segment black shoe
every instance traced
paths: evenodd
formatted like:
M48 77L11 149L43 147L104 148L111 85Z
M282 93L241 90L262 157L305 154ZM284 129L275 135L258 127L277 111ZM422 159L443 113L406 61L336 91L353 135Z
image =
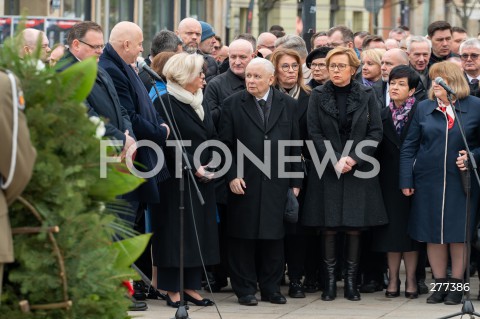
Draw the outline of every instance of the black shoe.
M429 289L427 285L425 284L425 280L422 279L417 281L417 289L419 294L427 294L429 293Z
M146 299L146 292L147 290L145 284L142 282L144 281L133 281L133 284L132 284L134 291L133 298L138 301L145 301Z
M279 292L277 292L267 296L262 295L261 297L261 301L268 301L274 304L285 304L287 301L285 297Z
M379 282L375 280L371 280L363 284L360 288L360 292L365 293L373 293L379 291L383 291L383 283Z
M249 306L256 306L258 303L258 301L254 295L244 295L246 296L242 296L238 297L238 300L239 304Z
M180 306L180 301L173 302L167 292L166 297L166 304L171 307L175 308L179 308ZM185 302L185 309L188 310L189 308L186 301Z
M450 286L453 286L452 289L447 292L447 294L444 299L444 304L447 305L456 305L461 303L462 301L463 295L463 291L455 289L462 284L462 280L460 279L454 278L450 278L449 281L450 282Z
M320 290L320 286L318 282L319 281L307 281L307 279L304 283L304 292L309 293L314 293Z
M397 290L394 292L393 292L386 290L385 292L385 296L388 298L392 298L399 297L400 295L400 288L401 282L399 279L397 282Z
M300 280L292 280L289 285L288 295L292 298L305 298L305 295L303 285Z
M192 303L198 306L212 306L215 304L212 300L205 298L204 298L201 300L196 299L187 293L184 293L184 300Z
M132 301L128 308L129 311L144 311L148 309L148 307L146 303L142 301Z
M446 298L446 293L442 291L435 291L434 293L427 298L426 302L430 304L435 304L444 302L445 296Z
M164 294L159 291L152 286L151 285L146 295L147 300L148 299L161 300L166 300L166 294Z
M220 292L222 288L227 287L228 285L228 281L226 282L220 282L216 281L210 285L211 289L209 288L208 284L205 286L204 287L205 290L212 292Z

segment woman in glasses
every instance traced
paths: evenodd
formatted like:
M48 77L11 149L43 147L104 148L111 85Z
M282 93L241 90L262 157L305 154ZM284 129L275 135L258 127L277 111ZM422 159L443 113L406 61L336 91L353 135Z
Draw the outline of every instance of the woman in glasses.
M329 73L326 64L325 59L328 52L333 49L329 47L320 47L310 52L306 59L306 63L307 67L311 70L312 74L312 80L307 85L313 89L318 86L324 84L329 78Z
M372 86L373 84L381 79L381 60L383 55L386 51L383 49L370 49L362 52L361 56L362 60L362 64L361 81L364 85L368 86Z
M452 305L461 303L464 289L469 289L468 285L462 284L465 272L466 250L464 242L466 238L466 196L462 180L468 172L463 172L467 158L464 144L456 117L461 120L467 142L476 161L480 161L480 99L469 95L470 91L464 75L460 68L451 62L439 62L430 67L429 76L432 80L441 77L456 94L450 103L445 89L434 81L428 93L429 99L420 102L412 119L408 133L402 145L400 155L400 187L404 195L412 197L412 206L408 227L409 235L415 240L427 243L427 252L429 261L436 284L431 287L432 295L427 298L427 302L432 304L441 303ZM479 196L479 188L472 175L470 206L469 213L471 217L470 234L473 235ZM447 266L450 254L451 258L451 276L447 279Z
M300 138L305 141L308 137L307 124L307 108L311 89L304 84L302 69L302 63L299 54L293 50L280 48L273 53L271 57L271 61L275 68L274 86L282 92L297 100L297 117L299 120ZM289 296L292 298L305 298L303 285L301 281L304 272L304 268L306 249L306 238L302 229L295 224L288 224L285 240L285 259L288 267L289 285ZM309 160L310 156L305 147L302 151L303 159ZM302 194L298 199L302 202Z
M346 233L345 262L346 260L344 297L352 301L361 300L357 285L357 275L360 251L360 233L370 226L382 225L388 223L378 179L378 162L371 157L376 151L376 147L382 138L382 125L379 108L372 89L352 80L360 63L354 51L350 48L338 47L329 52L326 58L326 62L330 78L324 85L312 91L308 108L308 131L320 161L324 161L324 165L319 164L318 174L310 174L305 197L302 223L305 225L319 227L323 230L325 285L322 295L322 300L329 301L336 298L336 285L335 270L336 266L335 239L337 232L342 231Z

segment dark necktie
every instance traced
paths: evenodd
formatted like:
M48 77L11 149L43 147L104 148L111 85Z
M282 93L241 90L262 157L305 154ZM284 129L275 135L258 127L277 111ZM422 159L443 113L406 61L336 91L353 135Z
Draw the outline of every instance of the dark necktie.
M470 83L472 84L476 84L474 85L478 84L479 80L477 78L473 78Z
M258 100L258 104L259 104L261 109L263 113L262 119L263 119L265 125L266 125L267 119L267 112L266 101L262 99L260 100Z

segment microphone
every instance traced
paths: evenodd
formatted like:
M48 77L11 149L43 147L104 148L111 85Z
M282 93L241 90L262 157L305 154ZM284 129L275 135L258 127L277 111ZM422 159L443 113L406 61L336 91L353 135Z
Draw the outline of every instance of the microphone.
M435 81L435 83L439 85L443 88L444 88L447 93L450 94L457 96L453 89L449 87L441 77L436 77L434 81Z
M164 82L164 80L153 70L149 67L145 61L142 61L137 64L140 70L141 69L142 69L150 75L150 77L158 81Z

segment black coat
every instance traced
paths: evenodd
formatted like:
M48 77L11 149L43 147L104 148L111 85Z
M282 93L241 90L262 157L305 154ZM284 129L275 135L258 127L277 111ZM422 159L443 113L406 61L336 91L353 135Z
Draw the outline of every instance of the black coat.
M416 242L409 237L408 232L408 223L411 206L411 197L404 196L399 186L399 174L400 152L401 145L407 133L414 113L417 107L417 100L408 114L408 120L404 127L400 136L396 132L390 108L385 108L381 110L381 114L383 126L383 138L377 149L376 156L380 164L381 169L379 175L379 179L383 198L389 221L389 224L374 228L372 233L373 239L373 250L387 252L400 252L417 250Z
M385 82L381 80L375 82L372 87L375 93L377 100L378 105L383 109L383 108L387 107L386 102L386 96L387 82ZM419 81L419 83L414 94L416 101L420 102L428 98L428 94L424 86L422 81Z
M130 117L134 133L138 140L148 140L153 142L161 147L164 146L167 134L167 129L161 125L164 121L155 110L145 87L138 76L130 65L127 65L110 44L107 44L100 58L99 65L105 69L112 79L121 104L125 107ZM164 166L161 171L152 178L149 178L134 191L124 196L128 200L132 200L147 203L156 203L160 202L160 198L158 188L158 183L168 177L168 172ZM148 147L139 147L135 160L142 165L136 168L140 171L150 171L157 165L157 156L154 150Z
M373 168L372 159L366 160L365 155L372 157L377 147L366 146L362 148L363 155L355 151L356 146L363 141L369 141L380 142L382 138L382 126L380 112L372 88L364 86L356 81L352 81L351 91L347 98L347 117L351 117L351 128L348 140L352 140L353 144L349 156L356 160L357 164L352 171L337 177L333 164L329 161L320 178L314 166L310 169L301 222L304 226L335 227L361 227L387 224L388 221L380 191L380 187L377 176L369 178L361 178L354 176L354 172L370 172ZM326 141L331 143L337 160L342 156L343 147L339 129L339 112L336 104L333 83L327 80L326 84L313 90L309 102L307 118L309 135L315 147L315 154L311 154L313 160L317 155L321 162L327 153Z
M246 184L245 195L234 195L229 189L228 200L228 234L232 237L246 239L282 239L285 233L283 220L288 188L301 186L301 179L287 178L279 178L278 174L279 166L278 145L280 140L299 140L298 123L295 114L297 101L273 88L270 92L274 96L266 130L265 129L253 96L245 90L234 94L225 101L220 122L220 140L230 148L233 158L233 162L226 176L227 183L238 177L237 166L238 140L249 150L263 162L264 158L264 141L272 142L270 147L271 153L270 178L266 175L249 160L245 159L243 167L244 171L243 178ZM285 172L301 172L300 162L285 164ZM300 156L301 151L300 147L285 147L285 155L290 156Z
M219 263L219 254L214 185L213 181L206 183L201 182L195 177L200 191L205 201L205 205L201 205L195 191L192 181L185 176L185 225L184 229L185 267L192 267L201 266L201 262L196 239L192 215L192 209L204 259L206 265L211 265ZM165 150L165 158L167 166L172 176L160 184L160 191L162 195L162 209L157 217L158 222L153 223L154 231L154 237L152 241L156 265L160 267L179 267L179 261L179 212L180 194L179 189L180 179L173 176L175 171L175 155L176 151L174 146L167 146ZM194 167L194 153L200 144L206 141L216 139L216 132L208 109L204 107L205 115L203 122L190 105L185 104L168 94L161 95L164 105L171 105L167 111L170 117L174 117L182 139L191 141L191 146L184 146L192 167L192 173L196 172L199 167ZM211 159L211 153L209 148L200 154L200 165L207 165ZM163 108L157 109L162 116L166 118ZM170 133L169 140L174 140L174 136Z
M99 65L97 75L94 85L86 101L89 116L94 116L103 117L107 119L105 126L106 131L105 136L120 140L125 144L125 131L128 130L130 136L135 137L127 110L121 105L111 77ZM78 62L78 59L69 51L67 51L58 64L63 66L59 71L63 70Z
M226 98L232 95L237 92L241 91L245 89L245 80L237 76L229 69L224 73L220 74L211 80L206 87L204 96L204 100L212 115L213 120L217 129L218 129L222 108L223 103Z

